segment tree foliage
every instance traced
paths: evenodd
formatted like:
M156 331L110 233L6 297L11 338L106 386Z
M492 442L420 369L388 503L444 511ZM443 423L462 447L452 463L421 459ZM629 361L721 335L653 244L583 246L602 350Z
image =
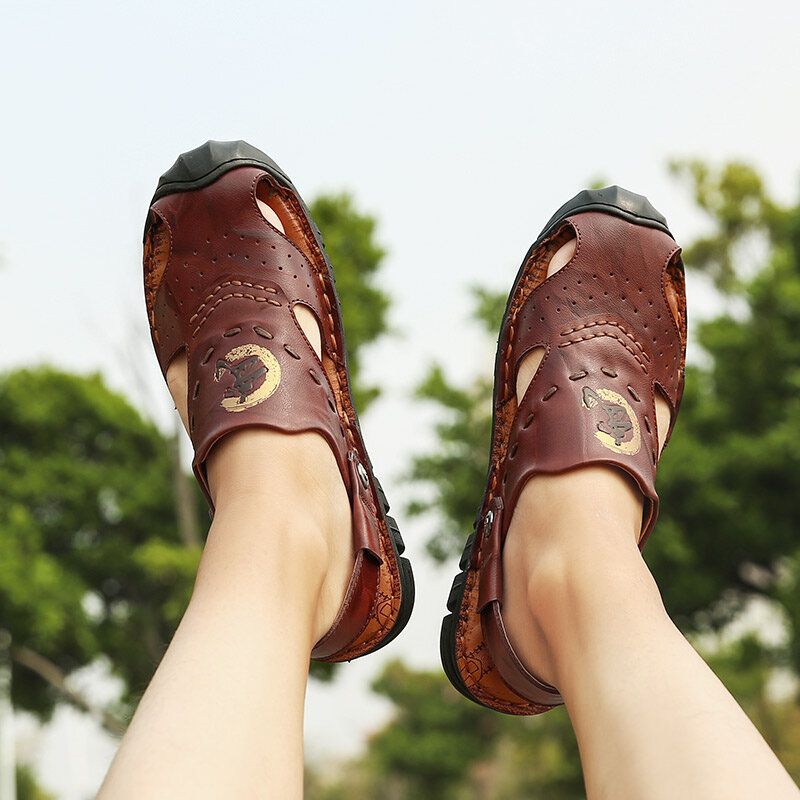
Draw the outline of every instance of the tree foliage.
M33 769L27 765L18 765L16 769L16 800L56 800L56 798L50 793L41 788L36 779Z
M108 389L99 376L74 376L49 367L14 371L0 377L0 429L3 433L0 451L0 551L0 621L12 633L15 655L21 646L43 656L65 674L105 655L130 692L146 684L186 603L200 552L188 550L177 536L171 491L169 450L164 436L122 397ZM57 698L31 670L15 670L14 705L47 716Z
M458 695L441 671L412 670L397 662L388 663L374 685L375 690L393 703L394 717L368 741L366 751L331 780L309 772L305 794L311 800L469 800L583 800L585 793L577 744L567 713L562 707L539 717L521 718L506 717L476 706ZM712 643L707 655L713 669L722 678L796 781L800 778L800 706L792 699L775 699L770 690L771 669L762 644L750 635L728 644Z

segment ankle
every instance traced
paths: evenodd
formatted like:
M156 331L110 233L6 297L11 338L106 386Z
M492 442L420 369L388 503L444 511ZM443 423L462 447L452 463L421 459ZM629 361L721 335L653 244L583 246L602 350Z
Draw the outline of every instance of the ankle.
M303 515L312 519L321 530L332 524L342 524L350 515L341 513L350 506L337 464L327 443L318 435L311 433L288 435L263 428L246 428L227 435L214 448L208 460L208 479L217 514L226 509L241 507L280 510L302 509Z
M536 476L525 485L517 501L511 526L521 532L514 538L524 541L526 551L535 561L547 547L555 552L593 545L598 539L623 546L632 544L637 547L641 532L643 501L641 492L630 477L618 469L600 465L583 467L561 474Z
M563 547L549 547L540 552L529 570L524 588L526 605L533 624L543 639L551 666L551 674L558 680L563 678L558 664L575 657L575 652L588 647L590 642L602 640L610 626L631 624L633 619L644 615L648 620L657 616L667 618L659 590L637 547L621 532L605 531L579 548Z
M571 643L588 625L604 623L597 616L599 609L624 608L641 603L643 594L660 604L660 599L638 548L641 525L642 504L641 495L628 478L618 470L598 466L579 469L564 474L537 476L526 485L518 500L505 544L503 557L505 581L504 614L512 642L529 668L542 679L560 686L559 662L566 656L565 647L574 656Z

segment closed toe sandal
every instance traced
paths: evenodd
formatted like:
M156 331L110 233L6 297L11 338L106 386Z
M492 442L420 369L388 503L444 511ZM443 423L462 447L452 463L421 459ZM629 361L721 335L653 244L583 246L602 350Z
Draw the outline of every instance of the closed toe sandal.
M503 546L520 491L533 475L558 473L589 464L610 464L631 476L645 497L640 548L651 533L658 513L658 498L654 486L658 456L655 393L660 392L671 408L670 436L683 391L686 339L685 283L680 251L663 218L644 197L617 187L583 191L557 211L525 257L509 297L498 342L493 403L493 425L488 482L474 531L469 537L449 597L440 641L444 668L454 687L476 703L510 714L531 716L563 703L557 688L537 678L523 665L510 642L502 619ZM525 355L544 347L544 357L519 404L516 393L516 373ZM548 264L554 253L573 237L576 245L573 257L563 268L547 278Z
M413 607L414 583L400 533L367 454L352 401L340 309L331 268L324 252L320 234L294 185L273 160L245 142L210 142L180 156L159 182L147 216L144 240L144 275L146 302L153 344L164 376L171 361L185 351L188 363L188 427L195 453L192 469L211 505L206 469L209 453L225 434L255 425L286 433L317 432L327 441L336 459L351 504L355 562L343 605L330 630L313 646L312 659L343 662L374 651L391 641L406 625ZM299 303L312 311L320 325L322 357L318 356L298 323L293 309ZM256 199L266 198L285 228L283 234L262 216Z

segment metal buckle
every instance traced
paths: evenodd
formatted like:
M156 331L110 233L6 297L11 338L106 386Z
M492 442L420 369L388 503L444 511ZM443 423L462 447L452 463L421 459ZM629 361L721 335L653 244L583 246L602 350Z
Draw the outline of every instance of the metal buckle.
M484 520L483 532L483 536L484 540L487 539L490 533L494 519L494 512L490 509L487 513Z

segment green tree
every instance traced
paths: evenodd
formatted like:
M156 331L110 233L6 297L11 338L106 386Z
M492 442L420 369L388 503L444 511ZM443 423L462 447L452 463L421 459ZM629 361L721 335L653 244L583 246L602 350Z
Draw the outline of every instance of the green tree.
M26 765L17 766L16 773L16 778L17 800L56 800L54 796L40 787L36 779L33 769Z
M365 753L346 765L337 777L327 781L312 773L307 776L306 793L308 800L514 800L577 800L584 796L576 742L564 708L552 712L545 718L514 719L493 713L463 700L440 670L414 670L399 662L389 662L372 685L377 694L392 702L393 718L369 739Z
M489 761L505 720L496 715L485 714L479 706L465 702L452 688L439 671L415 671L398 662L390 662L373 684L374 691L392 702L395 708L394 721L372 737L369 747L369 763L381 777L387 777L403 790L402 797L413 797L422 800L447 800L470 772L480 768L480 761Z
M331 800L346 797L350 800L458 800L464 797L483 799L494 776L490 774L496 745L508 723L506 719L465 701L451 686L440 670L414 670L397 661L387 663L373 684L373 691L391 702L394 712L392 720L370 738L365 755L346 766L344 776L332 782L309 781L306 787L306 796L311 800Z
M14 662L13 703L46 719L60 699L88 710L88 703L68 685L70 672L103 658L125 686L121 707L102 711L107 729L119 733L134 702L148 682L185 609L190 594L204 533L187 537L185 520L195 513L199 519L208 518L198 491L187 488L172 442L118 393L110 390L99 375L77 376L46 365L0 374L0 626L12 633ZM385 331L388 299L374 284L384 251L374 242L375 220L359 211L347 194L319 197L312 205L332 256L343 301L349 357L362 411L377 394L375 387L362 387L358 381L360 351ZM318 677L330 676L330 666L314 670Z
M200 548L188 548L178 537L170 477L172 465L167 439L120 395L109 390L99 376L75 376L47 367L14 371L0 377L0 428L3 432L0 453L0 621L12 634L12 658L25 669L14 670L13 704L46 718L60 696L72 699L63 680L71 671L104 655L127 687L126 702L146 684L187 603Z
M680 174L691 174L697 200L712 222L712 232L687 248L687 264L709 272L723 291L736 298L736 310L695 326L694 336L708 358L687 370L687 390L674 438L664 457L658 483L664 510L658 533L645 551L671 612L687 630L726 623L753 594L770 598L790 623L793 635L779 659L792 658L794 668L799 670L797 569L800 553L796 524L800 516L800 457L800 344L796 332L800 323L800 206L783 208L766 194L761 179L751 167L734 163L715 171L694 162L673 167ZM746 245L762 255L736 271Z

